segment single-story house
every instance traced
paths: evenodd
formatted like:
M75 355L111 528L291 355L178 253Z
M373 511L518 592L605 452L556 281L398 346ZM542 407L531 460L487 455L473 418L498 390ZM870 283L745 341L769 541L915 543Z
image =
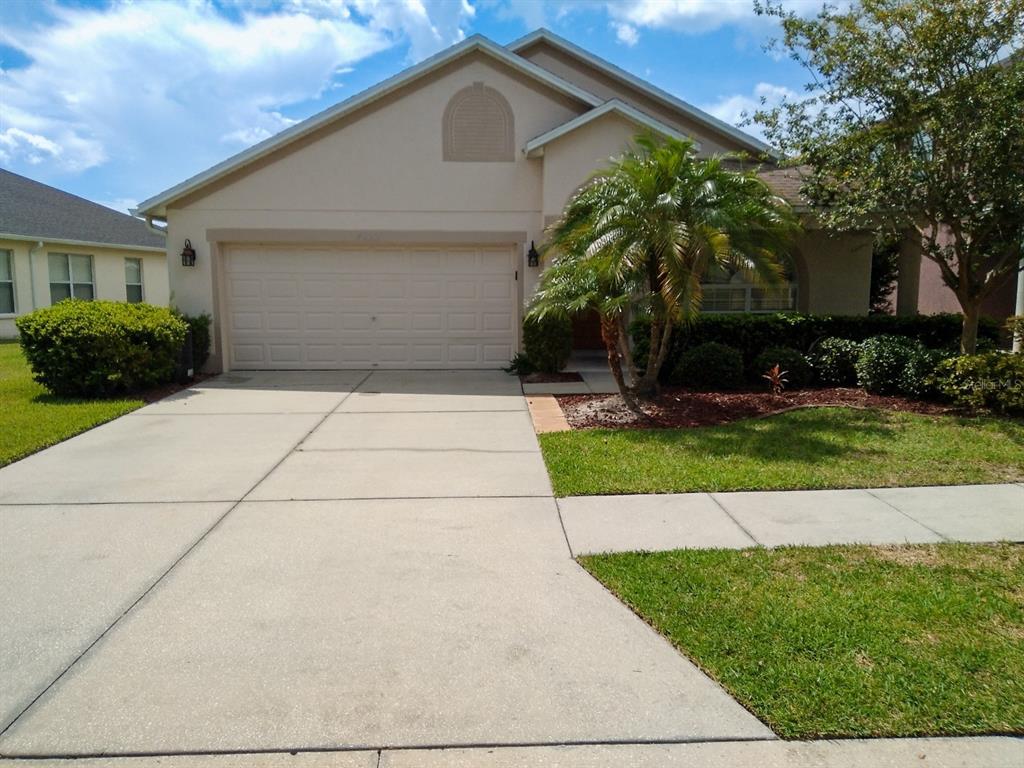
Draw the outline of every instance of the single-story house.
M529 256L572 193L641 131L693 139L703 155L736 151L762 157L768 148L755 138L543 29L505 47L477 34L141 203L135 213L166 224L168 265L176 304L188 313L209 312L215 320L210 370L277 368L491 368L505 365L519 346L521 319L543 268ZM784 309L855 314L868 312L871 238L862 232L835 237L810 223L794 255L789 284L769 292L744 282L740 275L717 275L706 290L707 311L770 311ZM791 178L768 172L767 181L799 205ZM181 257L187 240L196 259Z
M0 339L17 337L14 317L71 297L168 304L170 293L166 263L165 235L154 231L141 220L0 168Z

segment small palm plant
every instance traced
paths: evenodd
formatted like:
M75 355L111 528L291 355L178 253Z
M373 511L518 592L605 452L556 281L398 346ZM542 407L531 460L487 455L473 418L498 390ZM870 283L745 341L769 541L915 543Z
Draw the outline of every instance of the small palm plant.
M630 392L643 397L657 391L659 373L669 351L674 325L694 319L701 305L701 280L713 264L746 272L770 284L778 281L782 272L779 260L799 227L790 207L751 171L732 171L725 166L730 156L697 159L693 142L642 136L636 139L636 146L595 176L569 200L560 218L550 227L547 249L561 255L542 280L541 294L534 306L538 312L552 311L558 301L570 313L593 307L602 316L602 330L615 335L615 348L628 367ZM625 331L628 315L651 317L650 351L642 371L633 365ZM609 346L609 360L613 376L617 374ZM574 295L570 286L577 286L582 293Z

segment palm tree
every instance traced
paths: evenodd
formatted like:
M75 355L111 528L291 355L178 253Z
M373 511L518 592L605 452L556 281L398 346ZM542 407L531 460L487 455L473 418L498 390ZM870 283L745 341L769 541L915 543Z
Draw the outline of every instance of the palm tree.
M626 383L622 366L623 360L628 365L631 383L636 380L636 371L631 352L626 324L627 312L633 296L640 288L639 282L626 276L620 279L604 254L587 254L585 243L578 241L571 245L567 240L563 240L559 256L543 273L540 285L532 300L529 315L539 319L549 315L567 317L592 310L596 312L600 320L601 335L606 349L609 368L625 404L633 410L640 411L632 390Z
M598 173L571 198L559 219L549 229L547 248L568 256L578 268L603 270L595 285L630 291L630 310L651 317L650 348L644 371L631 371L630 389L640 396L657 392L657 377L669 351L673 326L695 319L701 304L701 280L712 265L739 270L768 284L778 282L782 270L780 262L799 226L789 205L773 193L754 171L731 171L725 164L737 157L728 155L697 159L692 141L669 139L660 141L649 135L636 138L636 146ZM621 336L626 325L623 313L617 313Z

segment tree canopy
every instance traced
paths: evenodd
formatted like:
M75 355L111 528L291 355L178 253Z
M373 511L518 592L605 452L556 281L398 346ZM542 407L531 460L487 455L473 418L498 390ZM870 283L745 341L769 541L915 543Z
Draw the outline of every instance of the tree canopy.
M919 242L924 256L938 264L943 280L956 294L965 316L962 350L974 351L980 303L1017 271L1024 241L1024 54L1024 0L861 0L841 9L826 5L814 18L803 18L778 6L757 4L759 12L780 18L783 34L776 44L811 73L805 96L755 113L770 143L802 171L804 195L813 202L823 224L837 229L871 229L880 234L909 235Z

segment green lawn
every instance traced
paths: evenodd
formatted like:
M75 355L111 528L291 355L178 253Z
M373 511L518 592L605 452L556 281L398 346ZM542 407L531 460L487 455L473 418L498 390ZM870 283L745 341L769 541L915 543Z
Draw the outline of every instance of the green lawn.
M48 394L44 388L32 380L31 373L17 343L0 343L0 466L4 465L135 409L144 404L141 399L121 399L111 400L58 398Z
M1024 545L943 544L895 547L839 547L634 553L581 557L581 564L783 738L855 737L1024 733Z
M721 426L684 429L627 430L594 429L542 434L539 438L556 496L600 494L870 487L1024 481L1024 423L1006 419L960 418L836 407L799 410L764 419L748 420Z

